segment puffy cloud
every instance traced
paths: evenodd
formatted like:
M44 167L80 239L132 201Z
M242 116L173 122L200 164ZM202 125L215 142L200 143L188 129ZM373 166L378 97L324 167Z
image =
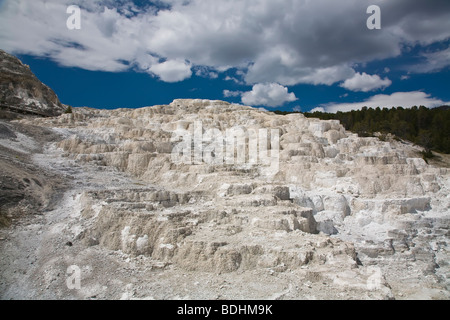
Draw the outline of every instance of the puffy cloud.
M325 108L321 107L317 107L309 111L311 113L318 112L322 112L322 113L326 112Z
M369 75L365 73L357 73L351 78L347 80L340 86L346 89L353 91L358 91L367 92L377 90L377 89L389 87L393 82L387 78L382 79L377 75Z
M3 1L0 13L0 41L4 50L14 53L22 53L48 57L64 66L77 67L93 71L98 70L114 72L123 71L129 68L129 64L135 60L137 52L136 47L137 39L128 36L130 32L134 27L132 21L114 9L102 8L102 11L94 11L82 10L81 17L81 30L67 30L66 21L69 17L65 10L72 2L68 0L56 1L37 1L19 0L17 1Z
M169 60L162 63L152 65L148 70L157 75L162 81L169 82L179 82L191 77L192 73L190 65L184 61L178 60Z
M354 77L353 65L400 55L404 47L419 44L425 45L448 39L450 35L450 2L446 0L434 0L432 4L427 0L398 0L394 1L372 0L361 1L349 0L334 1L324 0L286 0L281 2L270 0L230 0L226 1L180 0L162 0L138 6L132 0L2 0L0 12L0 42L4 50L14 53L25 53L48 57L66 66L75 66L91 70L122 71L132 66L152 72L164 79L174 81L188 76L187 65L179 61L189 61L191 67L205 66L208 70L221 72L233 67L245 71L243 78L249 84L275 82L285 86L302 83L331 85ZM82 30L69 31L66 27L67 6L75 4L82 7ZM369 31L366 26L367 15L366 10L369 5L379 5L382 10L382 30ZM445 50L442 57L437 54L428 56L430 63L440 67L445 61ZM171 72L167 77L167 69L177 69L180 73L176 76ZM165 64L159 61L173 61Z
M397 92L389 95L382 94L373 96L367 100L362 102L353 103L331 104L324 105L323 108L326 112L333 113L340 111L344 112L354 110L359 110L366 106L367 107L378 108L376 107L385 108L399 107L410 108L414 106L424 106L430 108L438 107L439 106L449 104L449 102L445 102L431 97L431 95L420 91L414 91L412 92Z
M285 87L275 83L269 83L267 84L258 84L254 85L251 91L246 92L242 93L242 103L252 106L260 106L275 107L280 106L287 102L290 102L298 100L294 93L288 93L288 89Z

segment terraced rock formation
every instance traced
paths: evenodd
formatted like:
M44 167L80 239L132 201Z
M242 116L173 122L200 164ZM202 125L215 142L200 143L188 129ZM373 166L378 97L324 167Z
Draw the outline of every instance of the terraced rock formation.
M42 239L43 243L68 242L74 246L59 247L64 258L57 258L45 250L43 262L32 277L39 280L39 269L66 271L68 265L86 265L88 276L83 289L75 292L65 289L61 277L54 276L47 286L54 289L49 296L86 298L90 296L112 298L263 298L298 299L362 298L369 299L402 298L449 299L449 175L448 168L431 166L421 159L419 148L407 143L359 137L346 131L338 122L308 119L299 114L284 116L220 101L198 100L176 100L169 105L130 110L98 110L77 107L73 113L45 119L22 120L19 124L48 128L61 138L47 146L45 152L33 155L35 163L72 181L72 188L61 201L64 211L56 209L49 216L55 229ZM233 140L232 153L227 153L226 133L230 131L243 133L243 140ZM131 284L119 270L135 270ZM86 259L90 255L105 258L104 264ZM226 155L234 155L234 163L227 161Z

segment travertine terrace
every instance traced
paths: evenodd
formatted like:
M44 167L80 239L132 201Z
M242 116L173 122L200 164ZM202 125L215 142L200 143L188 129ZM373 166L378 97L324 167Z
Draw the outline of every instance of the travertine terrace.
M266 111L219 101L199 100L176 100L169 105L138 109L102 110L78 108L72 113L57 117L18 121L16 125L42 127L58 136L56 141L44 143L40 151L29 150L18 136L10 146L30 154L34 165L62 177L67 185L56 204L36 220L3 237L2 250L10 250L13 243L33 242L32 258L23 258L24 264L34 259L25 273L26 283L18 282L27 293L22 292L6 280L2 287L2 297L87 298L222 299L449 299L449 286L449 173L447 168L427 164L419 154L420 148L405 142L363 138L344 130L339 122L308 119L300 114L281 116ZM203 135L209 128L224 132L230 128L279 130L279 171L268 175L265 166L257 163L249 164L174 163L172 156L178 131L193 132L195 121L202 123ZM81 290L70 290L66 285L66 269L72 265L79 266L82 273ZM11 253L6 257L19 259L20 253Z

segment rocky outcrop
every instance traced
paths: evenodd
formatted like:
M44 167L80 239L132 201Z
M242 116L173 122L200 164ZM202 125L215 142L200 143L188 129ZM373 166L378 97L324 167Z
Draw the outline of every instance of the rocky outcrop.
M66 109L59 100L56 94L48 87L41 82L33 73L28 66L23 64L19 59L1 50L0 51L0 103L2 108L6 108L12 111L45 116L56 116L62 114Z

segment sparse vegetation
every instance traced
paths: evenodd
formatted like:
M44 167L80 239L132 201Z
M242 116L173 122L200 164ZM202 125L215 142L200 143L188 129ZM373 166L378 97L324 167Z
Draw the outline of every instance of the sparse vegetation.
M435 157L432 151L428 149L425 150L421 152L423 159L427 164L429 159L433 159Z
M71 106L68 106L64 113L67 114L72 114L73 112L73 111Z
M0 210L0 228L5 228L10 226L11 224L11 219L7 217L6 213L1 209Z
M387 141L387 135L385 134L379 134L378 137L379 140L384 142Z

